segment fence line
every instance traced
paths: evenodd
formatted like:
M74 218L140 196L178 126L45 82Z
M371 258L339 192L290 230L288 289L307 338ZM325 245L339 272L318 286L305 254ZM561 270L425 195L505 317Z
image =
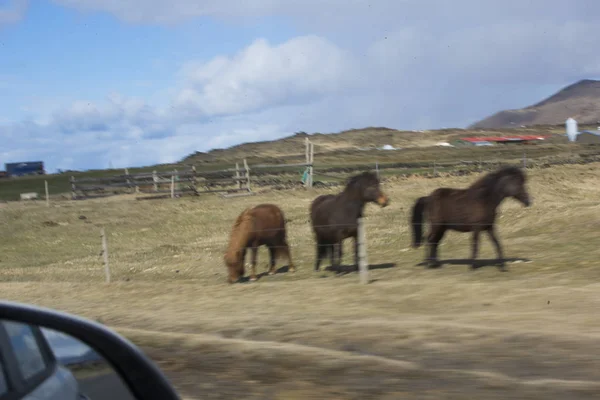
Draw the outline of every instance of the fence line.
M129 193L165 193L172 198L185 193L191 193L197 195L201 193L226 193L246 191L250 192L249 171L244 178L239 177L240 171L239 167L234 169L198 173L194 165L190 170L163 172L154 171L150 173L130 174L119 175L96 178L81 178L77 179L72 175L70 179L73 200L78 198L77 192L82 192L85 198L99 196L88 194L92 192L100 192L100 196L110 194L109 190L115 194L117 188L126 188ZM237 173L236 175L228 178L212 179L202 176L217 172ZM224 187L220 189L208 189L213 186L235 186L239 187ZM240 187L242 181L247 181L246 189ZM202 191L199 186L207 188ZM165 186L169 188L160 188Z
M196 195L203 193L225 193L223 197L238 196L246 194L252 194L251 181L251 171L275 169L306 167L308 172L308 177L305 182L305 187L312 187L313 177L314 144L306 139L306 162L291 164L261 164L250 167L246 159L243 159L243 165L241 169L239 163L235 163L235 168L204 171L199 172L194 165L189 169L179 171L176 169L169 172L159 172L155 170L151 173L130 174L126 167L123 174L104 177L76 178L72 175L70 179L72 196L73 201L78 198L77 192L82 192L85 198L99 196L88 194L94 192L100 192L100 196L107 195L107 189L115 194L117 188L125 188L130 192L140 193L142 188L152 188L147 193L168 193L164 196L156 196L151 198L168 197L175 198L184 193L190 192ZM222 189L209 189L215 186L222 186ZM169 189L163 189L159 187L169 185ZM205 187L205 190L200 190L199 187Z
M131 174L125 168L125 174L106 177L86 178L76 178L71 176L72 199L78 198L77 192L82 192L85 197L94 197L106 195L117 194L119 188L138 193L166 194L164 196L144 197L149 198L168 197L173 191L173 197L178 197L185 193L197 195L204 193L220 193L224 197L244 196L253 194L252 185L261 186L275 186L286 181L281 178L289 168L291 174L296 174L298 168L305 168L301 179L295 180L292 184L302 185L306 188L313 188L315 184L337 186L347 179L348 175L374 169L380 177L385 170L396 170L395 175L424 175L436 177L445 174L465 174L493 169L503 165L519 165L526 168L544 167L557 164L574 163L571 161L546 159L542 157L538 159L528 159L527 152L523 151L522 160L516 157L509 161L499 159L485 160L480 157L476 160L431 160L383 163L377 160L367 164L358 164L345 166L323 165L315 172L314 155L314 143L307 137L305 141L305 162L284 164L259 164L250 166L247 160L243 159L243 163L235 162L235 168L201 171L197 171L195 166L179 171L174 171ZM600 161L600 153L581 154L580 163ZM271 179L256 179L260 177L277 175L276 182ZM315 174L327 180L315 182ZM171 184L173 176L175 176L175 182Z

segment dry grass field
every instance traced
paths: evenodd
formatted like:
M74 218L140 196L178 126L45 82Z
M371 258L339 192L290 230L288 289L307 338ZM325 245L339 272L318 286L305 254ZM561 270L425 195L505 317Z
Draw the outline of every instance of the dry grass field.
M314 196L331 190L270 191L251 197L224 200L217 196L145 201L126 196L95 200L54 202L49 209L42 203L7 203L0 210L0 289L4 298L56 308L104 322L143 348L165 370L186 399L583 399L600 398L600 264L600 164L528 170L533 206L525 209L512 199L502 204L498 230L507 257L515 259L504 274L492 265L472 271L464 260L469 254L469 234L449 233L439 250L442 260L450 260L443 268L428 270L419 265L425 249L410 250L408 213L414 199L440 186L468 186L477 175L437 179L411 178L382 184L392 201L388 208L367 205L366 220L371 284L360 286L358 274L313 273L314 243L308 220L308 207ZM289 239L298 271L262 277L256 282L228 285L222 259L232 222L244 207L263 202L277 203L287 215ZM104 284L99 227L107 230L113 283ZM495 256L491 243L483 236L479 258L490 259ZM259 250L259 272L266 271L267 250ZM351 264L351 240L344 245L346 264Z

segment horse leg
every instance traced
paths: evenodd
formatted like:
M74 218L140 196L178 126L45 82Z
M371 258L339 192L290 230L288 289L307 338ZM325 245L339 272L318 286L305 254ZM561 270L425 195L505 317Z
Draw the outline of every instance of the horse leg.
M285 257L288 261L288 272L290 272L294 273L296 270L295 266L292 260L290 247L286 240L284 241L282 249L283 252Z
M241 263L241 271L240 269L241 276L242 278L245 274L245 269L251 266L247 263L246 262L247 247L246 247L242 250Z
M501 245L496 235L496 233L494 228L493 226L486 231L490 239L494 245L496 250L499 263L499 267L501 271L506 271L505 260L504 262L504 257Z
M339 247L339 243L334 243L330 245L329 250L331 268L333 271L337 270L338 265L336 260L337 250Z
M316 257L314 269L315 271L319 271L320 269L320 265L322 260L326 255L327 250L328 246L321 242L317 240L316 247Z
M443 225L432 225L429 233L427 239L427 246L426 265L430 268L438 267L440 264L438 260L438 246L444 235L446 230Z
M275 269L277 252L277 248L272 246L268 246L269 254L269 264L268 275L274 275L275 273Z
M258 247L256 244L252 246L251 263L251 272L250 281L255 281L257 280L256 273L256 268L258 251Z
M480 230L476 227L472 234L472 248L471 265L471 269L473 270L477 268L477 264L476 259L478 254Z
M438 247L445 234L446 230L442 225L435 230L435 234L431 237L430 252L430 256L429 260L432 266L439 266L440 264L438 257Z

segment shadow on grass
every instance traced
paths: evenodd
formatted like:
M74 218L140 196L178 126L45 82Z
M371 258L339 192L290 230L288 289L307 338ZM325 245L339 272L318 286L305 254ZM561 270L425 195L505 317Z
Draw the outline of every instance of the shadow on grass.
M289 273L289 266L284 266L282 267L281 267L276 270L274 275L285 273ZM241 277L238 281L238 283L246 283L250 282L250 277L251 276L247 275L243 277ZM264 277L268 276L268 271L262 271L264 272L257 273L257 281ZM246 274L248 274L248 271L246 271Z
M324 269L331 272L336 272L337 276L345 275L354 272L358 272L358 266L354 265L341 265L334 269L330 265ZM381 264L373 264L369 266L369 270L386 269L392 268L397 265L394 263L385 263ZM289 266L283 266L276 270L275 275L283 273L289 273ZM249 274L245 276L240 278L236 283L251 283ZM263 278L268 276L268 271L264 271L257 274L257 281ZM369 281L372 282L376 282L376 278Z
M358 265L341 265L336 268L329 266L325 268L326 271L335 272L339 275L345 275L349 273L356 272L358 271ZM368 269L371 270L383 269L387 269L396 267L396 263L384 263L382 264L373 264L369 265Z
M458 265L471 266L473 260L469 259L447 259L445 260L439 260L436 266L430 267L433 269L442 267L444 265ZM484 267L499 267L501 263L502 259L477 259L475 262L475 268L478 269ZM525 258L504 258L503 261L507 264L521 262L529 262L532 260ZM422 261L416 265L418 266L425 266L427 265L426 261ZM508 265L506 265L506 266L508 270Z

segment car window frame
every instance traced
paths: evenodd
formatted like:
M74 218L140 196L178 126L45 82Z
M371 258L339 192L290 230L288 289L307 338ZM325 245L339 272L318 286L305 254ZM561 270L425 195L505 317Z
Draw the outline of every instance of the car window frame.
M16 400L21 399L31 393L56 372L59 365L57 360L49 344L40 328L36 326L16 321L10 321L28 326L31 330L42 356L44 362L46 366L43 370L32 376L26 379L22 373L16 353L5 326L4 321L0 321L0 347L2 359L5 367L5 375L9 389L8 393L0 396L0 400Z

